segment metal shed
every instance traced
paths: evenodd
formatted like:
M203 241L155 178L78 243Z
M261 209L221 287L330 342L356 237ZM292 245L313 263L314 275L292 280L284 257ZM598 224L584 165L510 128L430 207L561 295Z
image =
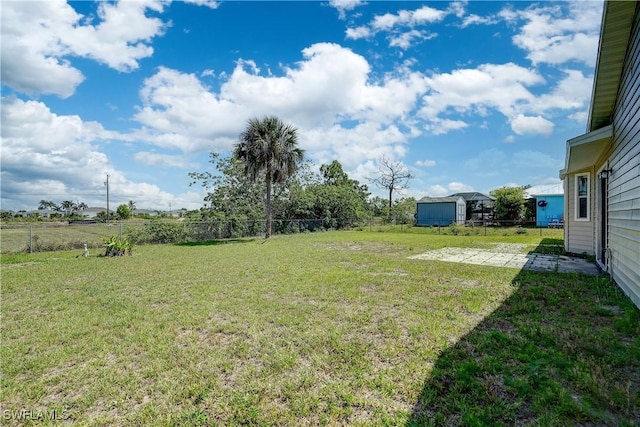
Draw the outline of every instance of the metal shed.
M425 197L417 201L416 226L447 226L453 223L461 224L465 224L466 208L465 200L461 197Z

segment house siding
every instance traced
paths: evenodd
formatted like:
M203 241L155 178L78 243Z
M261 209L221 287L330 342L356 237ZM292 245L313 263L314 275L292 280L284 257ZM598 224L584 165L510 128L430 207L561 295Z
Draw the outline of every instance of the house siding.
M581 254L585 253L590 255L594 255L595 223L594 219L598 215L595 195L596 193L596 185L592 168L586 171L582 171L576 174L571 174L565 182L565 190L566 198L565 204L566 208L565 221L565 248L568 252ZM589 173L589 220L576 220L575 193L575 183L576 175Z
M621 79L620 87L613 113L614 134L612 151L608 161L613 174L609 177L608 196L608 240L610 264L609 272L616 283L629 295L636 305L640 306L640 74L638 70L640 66L640 18L636 8L631 38Z

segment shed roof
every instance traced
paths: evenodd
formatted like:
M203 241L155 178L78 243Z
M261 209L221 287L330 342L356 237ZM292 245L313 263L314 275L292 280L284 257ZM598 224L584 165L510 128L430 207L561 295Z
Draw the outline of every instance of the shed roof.
M460 197L455 197L452 196L448 197L424 197L417 201L417 203L457 203L460 199Z
M539 185L533 186L525 190L525 197L532 197L546 195L564 195L564 188L562 183L557 183L559 184Z
M451 195L450 197L462 197L466 201L490 202L495 201L495 198L485 194L478 192L462 192L460 193L456 193Z

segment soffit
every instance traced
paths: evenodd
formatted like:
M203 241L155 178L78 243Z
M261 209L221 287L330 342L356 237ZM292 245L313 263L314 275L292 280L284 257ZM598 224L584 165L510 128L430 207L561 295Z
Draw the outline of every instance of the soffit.
M565 169L561 170L561 175L578 172L593 166L595 161L603 154L612 138L613 134L613 126L609 125L604 127L572 139L567 142L567 151Z
M590 109L588 130L592 131L610 124L617 94L633 21L637 18L636 10L638 3L634 1L606 1L603 16L597 66L595 73L593 92Z

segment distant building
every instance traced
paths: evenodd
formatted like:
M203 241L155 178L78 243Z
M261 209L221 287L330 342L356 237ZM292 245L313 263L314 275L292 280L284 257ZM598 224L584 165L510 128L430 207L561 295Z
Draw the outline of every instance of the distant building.
M466 208L466 203L463 197L424 197L416 202L416 226L447 226L454 223L459 224L465 224Z
M94 207L89 207L80 212L79 214L87 219L94 219L98 213L103 212L106 214L106 208Z
M492 204L495 200L495 198L480 192L461 192L450 195L449 197L461 197L465 200L466 206L466 213L465 218L466 220L479 219L485 219L489 218L493 208Z
M58 212L52 210L46 209L38 209L36 210L28 211L24 211L20 212L21 216L24 217L32 217L49 218L53 215L57 214Z
M536 225L539 227L562 227L564 224L564 194L563 183L548 185L539 185L528 188L525 192L525 197L534 199L536 208Z

